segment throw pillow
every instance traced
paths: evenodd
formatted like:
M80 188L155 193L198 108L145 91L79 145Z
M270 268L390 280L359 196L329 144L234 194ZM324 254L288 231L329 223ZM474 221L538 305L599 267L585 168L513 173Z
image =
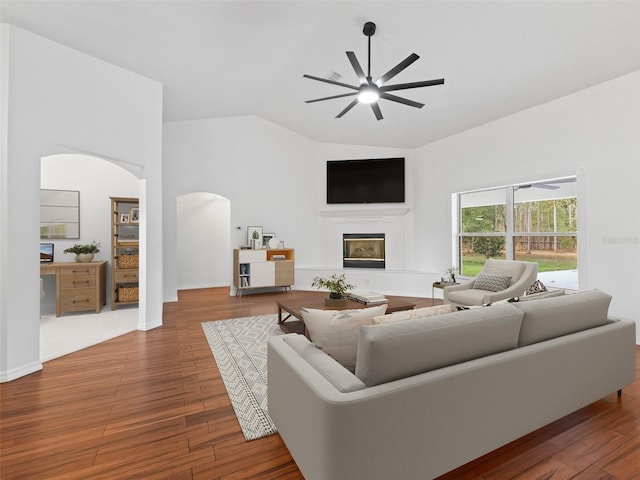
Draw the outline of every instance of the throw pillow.
M372 317L382 315L386 312L387 303L373 307L360 309L340 310L325 310L301 308L305 325L314 344L349 370L354 371L355 369L359 331L361 325L372 325Z
M452 312L453 304L444 304L435 306L401 311L379 316L373 317L372 322L375 325L400 321L443 314Z
M477 289L489 291L496 292L504 290L510 286L511 278L507 276L481 273L475 278L472 288Z
M546 287L544 285L540 280L536 280L525 292L525 295L530 295L547 291Z

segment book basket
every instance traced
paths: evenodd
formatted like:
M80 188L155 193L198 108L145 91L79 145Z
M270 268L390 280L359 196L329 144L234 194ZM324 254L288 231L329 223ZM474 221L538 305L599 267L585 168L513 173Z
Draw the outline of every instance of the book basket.
M139 295L139 287L119 287L117 291L118 291L118 301L123 302L133 302L138 301Z
M134 268L138 268L139 264L139 255L135 254L123 254L118 256L118 264L119 268L124 269Z

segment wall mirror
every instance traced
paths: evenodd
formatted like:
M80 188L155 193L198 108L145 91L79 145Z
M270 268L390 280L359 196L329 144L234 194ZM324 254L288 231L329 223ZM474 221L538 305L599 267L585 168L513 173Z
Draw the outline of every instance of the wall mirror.
M40 239L80 239L79 228L79 191L63 190L40 189Z

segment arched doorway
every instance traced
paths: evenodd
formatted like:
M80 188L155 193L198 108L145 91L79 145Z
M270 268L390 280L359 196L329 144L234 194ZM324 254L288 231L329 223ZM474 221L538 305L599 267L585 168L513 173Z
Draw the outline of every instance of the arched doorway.
M41 242L54 243L54 262L72 262L75 256L63 253L65 249L77 243L86 244L94 241L102 245L94 260L110 262L111 223L110 196L140 197L140 181L134 174L110 161L92 156L76 154L60 154L41 158L41 189L77 191L79 195L79 232L70 238L41 238ZM40 332L40 355L41 363L136 329L139 322L139 309L135 307L113 311L109 307L112 293L109 288L111 268L107 263L107 304L99 314L88 312L66 313L59 317L55 317L56 290L54 277L43 275L44 297L41 301Z

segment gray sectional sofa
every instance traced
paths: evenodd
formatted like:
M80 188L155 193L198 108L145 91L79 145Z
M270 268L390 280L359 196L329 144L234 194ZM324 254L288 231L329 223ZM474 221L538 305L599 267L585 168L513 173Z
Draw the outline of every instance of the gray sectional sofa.
M635 378L635 322L607 316L611 297L598 290L522 303L490 306L392 323L360 326L356 371L352 373L300 335L292 334L271 338L268 348L268 411L306 480L432 479L631 384Z

